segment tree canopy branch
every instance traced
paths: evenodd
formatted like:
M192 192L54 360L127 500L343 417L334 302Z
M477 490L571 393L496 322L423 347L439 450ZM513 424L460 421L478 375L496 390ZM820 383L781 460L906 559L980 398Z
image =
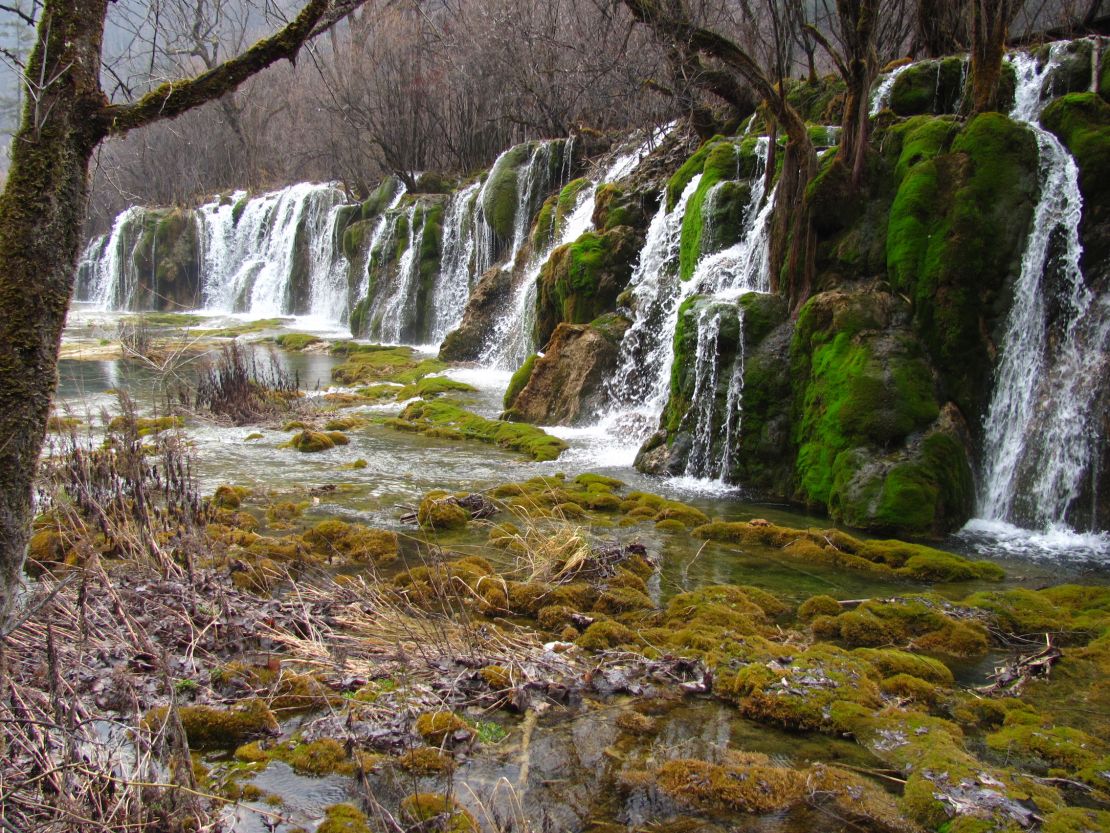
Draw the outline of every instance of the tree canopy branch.
M107 106L101 112L105 134L118 135L162 119L172 118L237 89L242 83L260 71L283 59L293 61L305 42L328 29L368 0L311 0L295 19L275 34L258 42L244 53L192 78L164 83L132 104Z

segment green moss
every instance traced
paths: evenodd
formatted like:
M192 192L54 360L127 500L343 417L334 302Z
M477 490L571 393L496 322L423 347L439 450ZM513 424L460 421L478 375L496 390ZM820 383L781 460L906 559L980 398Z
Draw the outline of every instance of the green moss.
M476 392L476 387L449 377L435 375L437 376L426 376L415 383L403 386L396 390L395 397L398 401L404 401L415 398L428 399L448 393Z
M361 219L370 220L375 218L385 211L392 202L400 188L401 184L397 178L391 176L385 178L362 204L361 209Z
M289 447L303 453L315 453L328 450L340 445L347 445L349 440L343 432L335 431L320 432L309 430L305 430L293 436L287 443L282 444L282 447Z
M394 426L422 433L437 429L449 429L458 438L482 442L525 453L538 461L553 460L567 448L566 443L533 426L496 420L489 420L446 402L416 401L407 406Z
M1027 129L994 112L973 118L944 150L947 127L918 122L906 131L903 154L897 166L899 177L887 229L887 266L892 287L913 301L914 325L941 370L950 394L970 421L980 416L985 406L993 364L990 345L982 334L992 326L986 320L1010 276L1018 271L1038 186L1038 155L1034 139Z
M291 322L290 318L270 318L244 322L229 327L214 329L192 329L190 334L197 337L213 338L217 337L234 338L240 336L258 333L280 328Z
M914 116L924 114L943 114L954 113L964 94L965 67L963 58L951 57L940 60L918 62L900 74L891 90L890 109L899 116Z
M250 494L250 489L246 487L239 487L227 485L220 485L215 491L212 500L212 504L220 508L234 510L240 507L242 499L246 497Z
M588 650L604 650L622 645L635 645L639 641L636 634L629 628L616 622L605 620L592 623L581 636L577 638L576 643L579 647Z
M825 595L818 595L809 598L799 606L797 613L799 619L804 622L808 622L818 616L837 616L844 610L835 598Z
M449 741L453 741L459 733L463 733L468 737L472 734L472 730L468 723L451 711L439 711L426 713L419 716L415 724L415 731L428 743L435 746L441 746Z
M319 555L330 560L336 558L358 562L386 563L395 560L399 554L399 540L395 532L370 528L359 524L350 524L333 518L319 522L303 534L304 541Z
M424 829L433 829L449 833L480 833L481 828L474 816L450 797L438 794L426 793L418 793L402 799L400 806L403 819L412 825L417 825Z
M425 776L446 775L452 773L455 768L455 762L453 758L437 749L426 747L419 747L403 754L396 760L399 767L416 775Z
M139 437L144 437L156 435L164 431L183 428L185 424L184 417L176 416L169 416L133 419L122 415L112 418L108 425L108 430L117 432L133 427Z
M333 368L332 377L335 382L345 385L367 385L373 383L390 381L405 384L411 384L429 375L441 372L447 368L446 364L434 359L423 358L410 347L386 347L375 345L351 345L347 343L333 344L332 353L347 356L347 361Z
M301 333L281 334L274 339L277 344L284 349L292 351L300 351L311 345L321 343L322 339L313 335Z
M952 673L946 665L933 658L895 649L860 648L852 652L868 662L885 678L901 675L909 675L937 685L951 686L955 682Z
M523 144L515 147L501 156L490 171L481 193L482 207L487 221L495 234L503 240L508 240L512 238L518 201L518 168L530 158L533 148L532 144Z
M361 810L350 804L337 804L329 807L325 810L324 820L317 829L316 833L371 833L368 817Z
M221 709L203 705L179 707L177 711L189 743L195 749L229 749L240 745L253 738L278 733L278 725L273 713L262 700L251 700L235 710ZM168 717L167 707L157 707L147 712L143 722L153 730L159 730Z
M435 530L463 529L471 518L467 511L451 500L428 496L421 501L417 514L418 521L423 528Z
M1110 118L1110 105L1095 93L1072 93L1056 100L1045 109L1041 117L1042 124L1062 141L1075 158L1080 171L1080 187L1083 194L1085 214L1093 212L1095 217L1101 217L1110 205Z
M503 398L503 407L507 410L511 408L517 397L527 385L539 354L531 354L513 374Z

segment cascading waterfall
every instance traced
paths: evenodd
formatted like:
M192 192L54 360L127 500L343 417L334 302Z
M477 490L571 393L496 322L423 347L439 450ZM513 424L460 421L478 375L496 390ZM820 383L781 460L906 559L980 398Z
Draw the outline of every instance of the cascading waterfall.
M515 290L508 313L497 321L481 363L505 369L514 369L520 366L534 350L533 332L538 279L543 265L555 249L574 241L593 227L592 219L596 203L597 190L604 184L617 181L631 174L651 151L674 127L673 123L653 132L649 139L631 151L617 156L600 175L579 193L575 207L565 220L562 228L542 252L533 253L522 280ZM569 169L565 169L563 175L564 182L569 176ZM573 148L568 148L565 158L569 160Z
M386 208L380 215L376 221L372 232L368 235L360 249L358 256L358 268L365 270L372 252L379 247L385 235L391 233L395 218L393 213L405 195L407 190L401 185ZM352 309L363 302L367 297L369 289L369 280L360 283L357 290L358 294L351 297Z
M205 309L217 312L244 312L261 317L308 312L315 284L334 284L337 256L312 258L313 241L322 240L324 246L335 239L336 208L343 203L343 193L332 184L301 183L281 190L251 198L238 208L234 202L216 200L197 209L198 236L201 241L204 281L203 290ZM243 194L236 194L232 200L242 200Z
M404 341L416 311L413 307L410 296L418 279L419 262L418 253L423 231L423 219L417 224L417 205L414 201L405 212L394 216L390 224L389 232L382 237L382 249L394 248L397 228L403 218L407 236L407 242L403 253L397 262L395 282L376 292L368 314L370 323L369 338L384 343L400 343ZM379 267L377 281L385 281L384 267Z
M656 428L670 394L670 378L675 356L673 336L684 300L699 294L721 301L733 301L746 292L768 292L769 222L774 203L774 192L765 199L765 168L770 142L765 136L757 143L757 168L739 242L719 252L701 257L690 280L680 281L677 266L681 230L687 204L700 185L700 174L692 179L670 213L666 210L666 200L652 222L631 282L636 319L622 340L619 366L608 389L611 406L607 421L621 426L622 432L641 443ZM703 322L709 329L698 334L698 385L715 392L722 368L717 367L716 342L720 319L710 314ZM705 453L716 444L709 435L724 430L729 440L737 433L742 385L743 359L740 355L729 372L729 416L724 425L710 425L711 418L693 432L704 437ZM729 460L720 458L711 462L693 454L687 474L720 478L728 472ZM708 402L695 398L693 419L696 423L701 409L714 408L711 395ZM725 442L725 455L731 443Z
M910 68L913 64L905 64L894 69L884 77L875 90L872 96L869 115L874 118L885 108L889 106L891 94L898 77Z
M98 307L107 309L130 310L134 308L139 277L135 261L136 250L141 243L148 215L147 209L134 205L118 215L109 234L93 239L86 248L78 267L77 300L92 302Z
M1011 57L1018 79L1016 105L1011 115L1034 131L1040 151L1041 195L1017 283L996 373L994 395L987 412L978 511L982 519L1044 529L1062 529L1092 464L1095 431L1091 423L1099 385L1105 377L1110 346L1110 298L1098 296L1087 287L1079 267L1082 248L1079 237L1082 203L1075 161L1055 136L1037 123L1045 104L1043 90L1048 75L1058 64L1064 44L1053 45L1048 61L1041 66L1032 55L1018 54ZM1049 298L1060 308L1061 332L1050 333Z
M454 194L447 210L444 226L441 265L433 294L431 334L432 343L440 343L458 324L462 317L473 281L490 267L491 248L478 244L492 237L487 224L483 229L484 215L479 212L477 204L481 184L476 182Z
M494 325L479 361L482 365L511 371L519 366L534 349L532 334L536 293L536 280L543 263L555 246L551 246L541 253L533 253L521 276L514 283L512 295L504 311ZM517 177L517 196L512 243L502 269L512 271L527 239L532 220L544 196L568 180L570 167L568 163L573 151L572 139L564 148L564 162L557 182L552 182L551 165L555 142L541 142L533 149L529 161L519 169ZM479 198L479 205L484 201L485 190L495 178L491 172Z
M737 346L730 367L722 366L720 344L723 314L721 308L705 307L698 312L695 375L695 386L691 407L684 418L693 439L687 460L685 472L687 476L723 480L727 477L732 461L732 440L739 434L743 388L744 358L742 346L743 319L741 309L735 309L739 325ZM718 393L722 371L729 372L728 383L723 410L718 407Z

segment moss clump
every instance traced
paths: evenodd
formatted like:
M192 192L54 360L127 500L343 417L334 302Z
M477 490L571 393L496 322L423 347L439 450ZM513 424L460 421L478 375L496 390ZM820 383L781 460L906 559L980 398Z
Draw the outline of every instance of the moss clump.
M577 646L587 650L603 650L623 645L636 645L639 641L637 635L629 628L616 622L605 620L593 622L576 641Z
M47 429L50 432L62 432L69 431L83 424L81 419L74 417L52 416L48 418Z
M399 552L399 540L395 532L370 528L357 524L351 524L335 519L328 519L317 524L304 534L304 539L313 551L326 558L338 557L360 562L387 563L397 559Z
M1094 217L1102 217L1110 204L1110 149L1110 105L1094 93L1073 93L1056 100L1047 107L1041 117L1042 124L1062 141L1075 158L1080 172L1080 187L1084 198L1085 212L1092 212Z
M418 507L417 520L422 528L434 530L447 530L464 528L470 520L470 514L450 498L440 498L429 496L423 499Z
M505 690L513 687L511 674L510 670L502 666L496 665L491 665L480 669L479 673L483 680L492 688L499 691Z
M411 384L426 376L443 371L447 366L438 360L423 358L410 347L385 347L377 345L363 345L341 342L332 346L332 354L345 355L348 360L332 369L332 378L336 383L353 386L391 381L403 384Z
M1005 574L996 564L985 561L970 561L960 556L925 546L893 540L860 540L839 530L798 530L765 523L713 522L696 528L690 533L695 537L727 543L756 545L778 549L778 557L822 563L834 566L923 581L961 581L971 579L1000 580Z
M964 94L965 69L964 60L958 56L939 60L917 62L900 74L891 91L889 108L898 115L905 117L929 114L937 115L954 113Z
M950 686L954 684L954 678L949 668L938 660L929 657L894 649L883 649L861 648L852 652L866 661L885 677L908 675L939 685Z
M797 613L799 619L804 622L808 622L818 616L838 616L843 610L837 600L827 595L817 595L809 598L799 606Z
M337 431L320 432L311 430L304 430L294 436L286 443L282 444L282 447L289 447L303 453L316 453L332 449L338 445L345 445L349 444L349 438L341 432Z
M644 736L652 734L656 731L657 723L655 719L634 711L624 711L616 718L616 725L624 733L637 736Z
M330 806L325 811L324 820L317 829L316 833L371 833L368 816L353 805L344 803Z
M250 494L250 489L244 487L240 487L228 485L221 485L216 490L211 501L213 505L222 509L235 510L239 508L243 499Z
M447 711L440 711L426 713L419 716L415 724L415 731L428 743L435 746L441 746L449 742L454 742L461 732L467 740L472 736L473 732L470 726L453 712Z
M654 606L650 598L641 591L631 587L612 587L601 594L594 606L595 611L612 615L634 611L652 609Z
M922 595L882 601L868 600L853 610L815 621L814 625L823 629L846 644L855 647L910 646L914 649L953 657L975 657L985 654L989 645L987 630L980 621L966 616L974 611L958 608L935 596Z
M406 385L398 389L394 395L398 402L416 398L428 399L448 393L473 392L478 390L471 385L445 376L427 376L412 384Z
M274 340L278 345L284 349L291 351L301 351L309 346L321 343L324 340L317 336L301 333L290 333L277 336Z
M453 772L455 768L455 762L453 758L437 749L426 747L419 747L403 754L397 759L397 765L401 768L420 776L447 775Z
M506 410L511 409L519 394L527 386L532 374L538 354L531 354L513 374L503 398L503 406Z
M736 754L729 765L723 766L690 759L679 759L665 763L656 774L658 786L668 796L703 811L716 811L722 807L741 812L762 814L781 810L802 800L806 787L804 774L788 769L774 766L766 756L752 753Z
M407 797L400 802L402 819L413 825L420 825L422 829L433 829L449 833L480 833L481 828L473 815L452 798L440 794L426 793L419 793Z
M539 461L555 460L567 447L567 443L533 426L496 420L489 420L446 402L429 402L420 400L409 404L404 410L397 421L389 423L395 428L427 434L434 430L451 432L452 436L460 439L473 440L524 453Z
M231 749L259 736L278 734L279 727L273 713L263 701L254 699L234 710L229 710L200 705L179 707L178 714L190 745L196 749ZM168 713L167 707L157 707L147 712L143 722L152 729L159 729L167 721Z
M788 663L754 664L741 667L731 679L723 680L718 686L719 695L736 703L740 712L749 718L797 730L833 730L839 728L832 716L834 704L845 702L875 709L881 701L879 690L872 676L873 672L868 664L846 652L829 645L816 645L793 656Z
M501 155L489 173L481 191L482 208L487 221L497 236L503 240L511 240L513 234L518 202L518 168L530 158L532 151L532 144L521 144Z
M132 419L122 415L113 418L109 423L108 427L109 431L124 431L133 426L139 437L153 436L167 430L184 428L185 424L184 418L179 416L170 416Z

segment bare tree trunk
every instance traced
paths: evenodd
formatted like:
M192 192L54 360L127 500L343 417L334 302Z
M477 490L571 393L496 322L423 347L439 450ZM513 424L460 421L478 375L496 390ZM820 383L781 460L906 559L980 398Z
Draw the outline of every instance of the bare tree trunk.
M88 188L88 168L92 153L101 140L186 111L230 92L251 76L280 59L293 59L303 43L358 6L357 0L311 0L292 23L239 56L192 79L164 84L131 105L110 105L100 86L101 50L108 0L46 0L39 20L37 40L25 73L28 98L19 129L13 140L11 166L0 201L0 511L0 630L7 622L18 590L33 511L32 488L56 380L58 351L76 271Z
M1009 26L1020 7L1020 0L971 0L971 14L972 46L970 72L971 79L970 115L1002 109L1000 97L1000 80L1007 36Z
M967 48L967 40L965 7L967 0L918 0L917 31L916 39L918 48L929 58L937 58L955 53Z

